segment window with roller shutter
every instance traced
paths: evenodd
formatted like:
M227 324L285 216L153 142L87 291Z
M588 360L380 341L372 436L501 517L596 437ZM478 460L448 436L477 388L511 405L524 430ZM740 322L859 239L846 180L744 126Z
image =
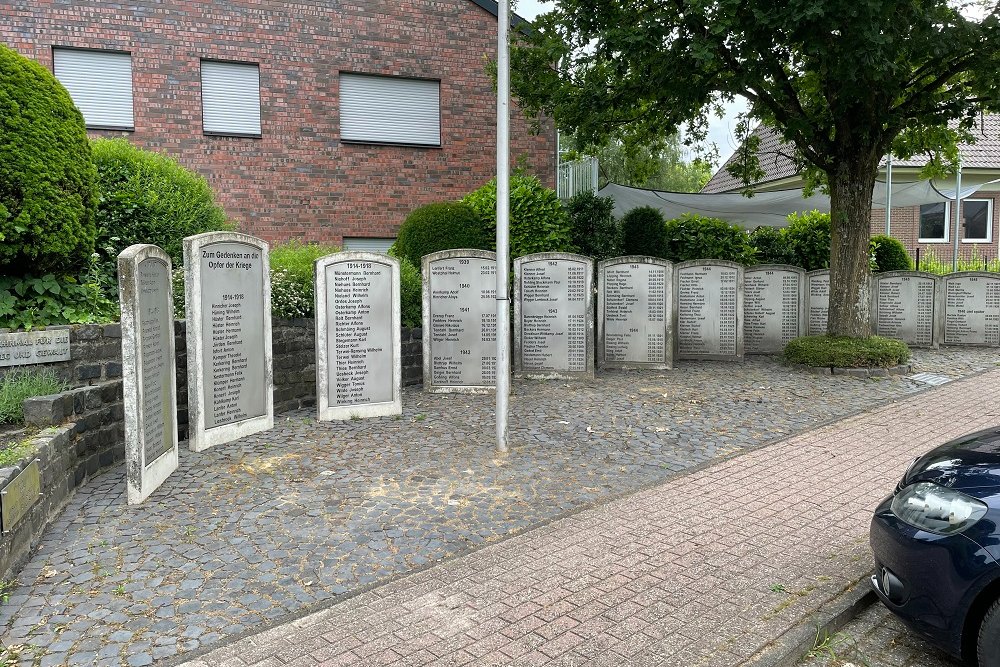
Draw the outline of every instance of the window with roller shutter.
M68 91L75 104L80 109L88 129L134 130L131 54L125 52L53 47L53 73Z
M396 144L437 147L441 145L440 116L440 81L345 73L340 73L340 132L342 141L348 143Z
M203 121L203 132L208 135L261 137L260 73L258 64L202 60L201 66Z

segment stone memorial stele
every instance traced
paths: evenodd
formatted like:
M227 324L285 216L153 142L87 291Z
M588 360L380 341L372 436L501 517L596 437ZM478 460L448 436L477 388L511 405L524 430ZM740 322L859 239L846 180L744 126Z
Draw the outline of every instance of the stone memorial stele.
M401 414L401 348L400 275L399 260L388 255L368 252L342 252L318 259L315 264L315 292L318 419L325 421Z
M674 287L673 318L675 323L676 357L682 359L725 360L742 360L744 356L743 323L743 282L744 268L741 264L719 260L693 260L676 264L674 268Z
M950 345L1000 346L1000 274L987 272L971 271L947 274L940 279L939 303L943 304L943 320L940 325L942 344Z
M873 275L872 318L875 335L900 340L912 347L936 347L939 341L938 322L938 309L939 277L931 273L908 271L894 271Z
M745 269L743 293L744 297L743 318L744 350L746 354L780 354L790 340L803 335L805 328L805 300L806 273L802 268L788 265L756 265Z
M594 343L593 259L572 253L546 252L527 255L514 259L514 372L516 376L540 379L594 378Z
M272 428L274 424L269 260L267 242L245 234L230 232L213 232L184 238L188 378L189 448L198 451Z
M170 257L156 245L138 244L127 248L118 255L118 273L121 314L123 392L125 420L126 494L127 504L139 504L161 485L178 466L178 441L173 299L172 294L172 269Z
M673 298L673 265L670 261L646 256L622 256L598 262L597 364L599 368L635 368L668 369L673 368L673 328L671 319Z
M496 284L496 256L494 252L470 249L456 249L431 253L422 258L423 377L425 390L431 392L487 393L495 391L497 319Z
M806 287L805 291L806 311L806 336L826 335L828 331L828 319L830 284L830 271L825 269L806 272Z

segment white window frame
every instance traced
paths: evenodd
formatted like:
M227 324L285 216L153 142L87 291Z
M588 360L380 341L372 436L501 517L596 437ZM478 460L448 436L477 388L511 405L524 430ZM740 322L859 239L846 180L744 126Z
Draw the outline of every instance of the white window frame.
M992 243L993 213L993 204L994 202L992 198L971 198L962 200L962 226L963 234L962 243L978 244ZM986 236L983 238L965 238L965 231L966 227L965 220L965 205L969 202L985 202L987 205L987 213Z
M918 206L917 213L917 221L918 243L926 244L947 243L950 238L950 229L953 222L951 214L951 201L939 202L944 204L944 238L925 238L920 236L921 218L920 206Z
M134 86L134 75L130 52L124 51L58 46L52 46L52 72L69 93L74 103L81 112L87 129L100 130L135 131ZM67 69L66 62L61 54L71 57L87 59L92 58L92 63L103 76L83 75L71 68ZM123 74L120 68L110 75L107 67L111 64L123 69L127 66L127 88L124 81L114 78L114 74ZM112 99L119 100L122 107L112 109L112 115L105 115L107 103Z
M353 72L339 72L340 128L340 141L347 144L389 145L437 148L442 147L441 81L436 79L425 79ZM416 88L436 86L436 108L417 106L418 95L407 95L405 89L398 93L402 107L398 108L373 102L368 103L368 98L362 99L358 91L349 89L370 85L383 88L380 94L391 95L397 93L386 90L394 84ZM417 117L424 117L427 124L433 128L428 138L420 138L416 135L407 136L405 128ZM347 108L357 103L357 108Z
M202 111L202 133L207 136L226 136L252 138L262 138L262 114L260 76L260 63L240 61L228 61L206 58L200 61L200 76ZM235 111L243 112L236 123L226 125L233 120L227 116ZM206 64L210 73L209 86L206 86ZM216 104L221 105L226 111L216 112L214 108ZM227 86L227 89L213 90L212 86ZM230 80L224 79L238 79L239 85ZM241 90L247 94L240 95Z

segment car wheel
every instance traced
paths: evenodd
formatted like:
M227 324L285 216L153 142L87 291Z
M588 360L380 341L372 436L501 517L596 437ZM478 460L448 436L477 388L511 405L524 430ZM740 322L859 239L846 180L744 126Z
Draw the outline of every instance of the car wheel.
M978 667L1000 667L1000 600L996 600L991 606L987 612L979 628L977 647Z

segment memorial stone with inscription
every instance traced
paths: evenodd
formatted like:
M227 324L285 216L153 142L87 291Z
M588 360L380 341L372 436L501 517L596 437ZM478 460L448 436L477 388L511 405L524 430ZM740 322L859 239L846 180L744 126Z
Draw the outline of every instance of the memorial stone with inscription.
M176 403L176 366L174 349L173 310L170 257L157 246L140 244L128 247L118 257L119 290L121 306L122 349L125 422L127 503L136 505L146 499L178 466Z
M944 304L943 343L949 345L1000 346L1000 274L985 272L959 272L946 275L941 279Z
M642 256L625 256L602 261L598 268L598 366L604 368L645 368L670 369L673 363L673 328L670 320L673 298L673 265L665 260Z
M514 370L518 376L552 378L593 377L593 300L592 295L593 259L569 253L538 253L517 258L514 262L515 283L514 296Z
M675 310L677 353L678 358L697 359L742 359L744 354L743 333L743 266L732 262L707 260L695 260L675 265L674 278Z
M917 272L900 271L879 274L874 277L873 312L876 335L900 340L913 347L931 347L937 344L936 324L938 283L939 278L933 274Z
M401 414L401 387L399 261L387 255L364 252L344 252L317 259L315 274L316 285L317 405L320 420L328 420Z
M825 335L828 331L828 319L830 284L830 272L826 269L806 273L807 332L808 336Z
M743 320L745 353L750 354L780 354L788 342L794 338L801 336L804 326L804 303L805 271L797 267L785 265L757 265L746 269L744 276L744 299Z
M268 247L265 242L244 234L221 232L188 237L184 240L188 345L190 447L197 451L273 427L273 391Z
M483 393L495 390L497 318L496 285L496 253L479 250L461 249L436 252L422 257L423 287L423 369L425 390L433 392L452 392Z
M58 362L70 360L71 356L70 345L70 334L67 328L52 328L24 332L0 333L0 367L4 367Z

